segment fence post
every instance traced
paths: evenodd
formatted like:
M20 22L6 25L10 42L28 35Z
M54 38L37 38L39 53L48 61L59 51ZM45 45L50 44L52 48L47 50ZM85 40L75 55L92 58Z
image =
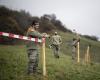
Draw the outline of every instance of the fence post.
M43 76L46 76L46 64L45 51L45 38L42 38L42 42L43 40L42 45L42 55L43 67Z
M81 62L80 61L80 52L79 45L79 41L78 43L77 46L78 44L77 49L77 63Z
M90 54L89 53L90 47L88 45L87 50L87 60L86 60L88 64L90 61Z

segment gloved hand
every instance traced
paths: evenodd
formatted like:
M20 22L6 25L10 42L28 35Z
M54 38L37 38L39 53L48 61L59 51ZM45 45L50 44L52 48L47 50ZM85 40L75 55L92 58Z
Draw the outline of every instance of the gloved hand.
M48 37L51 36L46 33L42 33L43 37Z
M80 42L80 38L79 37L78 42Z

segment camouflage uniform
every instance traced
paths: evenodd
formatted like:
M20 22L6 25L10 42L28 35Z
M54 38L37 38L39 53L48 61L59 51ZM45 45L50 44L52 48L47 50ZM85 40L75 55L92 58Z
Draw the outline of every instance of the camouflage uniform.
M79 39L77 39L73 38L72 47L72 59L75 60L76 60L76 52L77 44L79 41Z
M51 45L53 49L54 53L54 56L57 58L59 58L59 55L60 45L62 42L61 36L57 35L53 35L55 36L52 36L51 41L52 44Z
M32 73L36 72L38 65L39 58L38 49L38 42L28 41L27 44L27 52L29 60L28 65L28 72L29 74ZM28 36L34 38L42 38L42 36L39 32L35 31L30 31L32 32L28 32L27 35Z

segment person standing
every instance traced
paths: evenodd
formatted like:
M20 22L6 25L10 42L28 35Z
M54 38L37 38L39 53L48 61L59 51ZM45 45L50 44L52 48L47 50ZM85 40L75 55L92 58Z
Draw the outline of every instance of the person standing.
M38 46L38 42L31 41L27 41L26 47L27 47L28 63L28 74L32 74L37 72L38 63L39 59L39 55ZM31 26L29 26L27 33L28 38L29 37L36 38L42 38L43 37L37 30L39 27L39 22L34 20L35 21L33 21Z
M72 45L72 60L76 60L76 59L77 49L76 51L77 47L77 43L81 40L78 38L79 39L73 38Z
M62 42L61 36L57 34L59 33L55 32L53 36L51 38L51 46L53 50L54 54L55 57L58 58L59 58L60 45Z

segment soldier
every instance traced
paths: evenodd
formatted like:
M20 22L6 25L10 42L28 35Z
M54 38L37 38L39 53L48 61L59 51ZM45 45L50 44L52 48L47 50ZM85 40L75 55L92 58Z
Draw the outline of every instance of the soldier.
M37 72L38 62L39 57L38 46L38 42L28 41L27 44L26 48L27 47L28 60L29 58L28 65L28 74L32 74ZM42 38L43 37L37 30L39 27L39 22L37 21L33 21L31 26L28 28L27 35L28 37L37 38Z
M72 59L75 60L76 60L76 53L77 43L81 40L79 39L73 38L72 47Z
M54 56L57 58L59 58L59 55L60 45L62 42L61 35L60 37L56 31L55 33L51 38L51 45L54 52Z

